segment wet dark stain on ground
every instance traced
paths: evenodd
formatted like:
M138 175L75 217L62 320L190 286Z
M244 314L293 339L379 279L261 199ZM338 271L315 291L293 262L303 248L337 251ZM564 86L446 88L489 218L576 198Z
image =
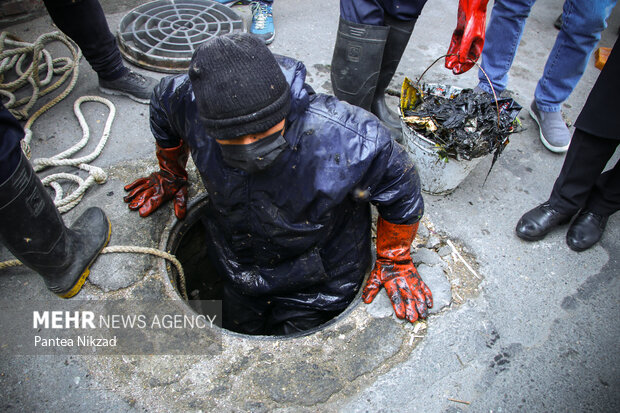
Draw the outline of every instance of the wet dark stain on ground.
M489 367L493 368L496 374L497 374L508 369L508 365L510 362L510 354L505 351L498 354L494 357L492 362L490 363Z
M487 340L486 346L489 348L492 348L498 340L499 340L500 336L495 330L492 330Z
M619 273L617 270L618 266L617 259L610 253L610 259L601 270L598 274L594 274L587 278L585 282L579 286L574 294L565 297L562 301L561 308L565 310L575 310L580 305L580 301L586 301L595 296L598 291L608 285L614 278L618 277Z

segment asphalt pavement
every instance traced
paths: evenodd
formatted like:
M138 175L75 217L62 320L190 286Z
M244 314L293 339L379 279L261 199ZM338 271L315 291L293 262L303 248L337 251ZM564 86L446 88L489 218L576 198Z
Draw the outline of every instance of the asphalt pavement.
M330 331L300 341L266 342L228 338L227 357L178 359L171 357L16 356L0 347L0 411L287 411L482 412L615 412L620 411L620 213L610 217L603 239L590 250L578 254L566 247L564 230L556 230L541 242L529 243L516 238L514 227L522 214L547 199L564 157L547 151L539 141L537 125L525 109L519 116L522 124L487 177L491 160L484 160L450 196L425 195L426 217L436 235L457 243L482 279L470 296L455 301L430 318L423 338L408 348L410 331L391 317L368 311L362 303ZM148 124L148 107L120 97L110 97L118 110L107 147L95 164L109 171L109 182L90 191L81 206L63 216L70 223L86 206L97 205L105 209L113 222L113 243L159 247L163 229L172 220L170 211L160 211L149 222L128 211L122 201L122 185L155 168L154 147ZM320 93L331 93L329 70L338 22L338 0L275 0L276 37L270 50L302 60L308 69L307 81ZM562 0L537 1L526 24L523 38L510 73L509 89L512 96L527 109L557 32L552 24L561 12ZM398 90L404 77L417 78L435 59L445 53L456 21L456 1L432 0L425 6L391 86ZM154 258L100 257L80 299L165 294L156 275L162 268ZM79 81L70 96L34 124L33 156L48 156L59 152L82 135L71 108L77 96L99 94L95 72L82 60ZM0 303L6 305L50 296L39 277L29 270L16 268L0 273ZM569 123L576 119L599 73L592 58L580 83L562 108ZM425 75L429 81L473 88L477 82L476 70L456 77L438 64ZM4 29L30 41L53 29L50 18L46 16ZM103 0L110 26L115 30L124 14L141 1ZM616 5L599 45L611 47L619 34L620 10ZM93 104L84 110L96 136L101 132L107 111ZM0 247L0 261L11 258L5 248ZM247 6L234 7L248 21ZM190 195L198 195L200 183L195 179ZM362 358L374 361L361 367L355 363ZM14 326L2 325L3 334L10 334ZM342 336L349 345L336 342Z

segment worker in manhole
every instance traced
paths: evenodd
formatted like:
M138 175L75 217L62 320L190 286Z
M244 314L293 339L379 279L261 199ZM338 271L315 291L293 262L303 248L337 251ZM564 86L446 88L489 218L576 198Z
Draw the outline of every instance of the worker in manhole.
M63 298L69 298L78 293L89 274L89 267L109 241L111 226L102 209L95 207L88 208L81 216L76 219L71 228L67 228L47 191L22 152L20 141L24 136L24 132L19 123L0 102L0 241L17 258L24 264L42 276L48 289Z
M327 95L317 94L305 82L306 69L301 62L285 57L274 57L261 40L249 34L233 34L213 38L200 46L192 58L188 74L165 77L155 89L151 104L151 128L155 138L160 170L125 187L129 193L124 199L145 218L167 200L173 199L176 216L183 219L186 209L187 187L186 162L190 151L209 196L202 220L209 236L211 258L225 282L223 302L223 327L242 333L284 335L306 330L322 324L344 310L356 295L371 264L371 203L377 206L379 214L377 229L377 260L363 293L364 302L370 303L383 285L391 299L396 315L412 322L425 317L432 304L431 292L419 276L410 258L410 248L423 213L419 177L409 156L391 137L388 129L366 111Z

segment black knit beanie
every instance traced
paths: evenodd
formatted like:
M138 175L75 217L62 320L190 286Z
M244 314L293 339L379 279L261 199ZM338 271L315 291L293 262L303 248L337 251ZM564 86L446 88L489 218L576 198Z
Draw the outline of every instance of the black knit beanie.
M208 134L215 139L231 139L247 134L264 132L285 118L290 109L290 88L280 68L273 55L261 39L246 33L236 33L214 37L200 45L192 56L189 73L199 112Z

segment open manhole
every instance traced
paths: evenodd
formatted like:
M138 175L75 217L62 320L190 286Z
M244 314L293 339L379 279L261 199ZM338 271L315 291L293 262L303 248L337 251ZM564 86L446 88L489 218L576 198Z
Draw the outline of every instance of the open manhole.
M188 208L186 217L182 220L175 220L166 242L166 250L175 255L182 265L185 274L186 292L189 299L188 304L195 312L206 315L208 311L201 308L202 303L207 300L221 300L224 314L223 328L231 332L247 335L253 334L239 328L234 321L236 317L227 316L226 311L231 308L227 305L227 295L225 291L225 282L218 272L209 254L209 248L211 244L201 218L208 203L208 195L204 194L191 202ZM320 325L309 328L307 330L283 333L274 333L256 332L255 336L268 337L297 337L311 334L328 326L348 314L360 301L360 291L345 310L330 313L322 320ZM174 266L167 266L168 274L176 288L181 288L178 278L178 274ZM242 318L243 314L235 314Z
M127 60L138 66L151 70L169 73L179 73L187 70L193 52L203 42L213 37L224 34L244 31L243 19L228 7L210 0L159 0L144 4L132 10L122 18L117 35L121 52Z

